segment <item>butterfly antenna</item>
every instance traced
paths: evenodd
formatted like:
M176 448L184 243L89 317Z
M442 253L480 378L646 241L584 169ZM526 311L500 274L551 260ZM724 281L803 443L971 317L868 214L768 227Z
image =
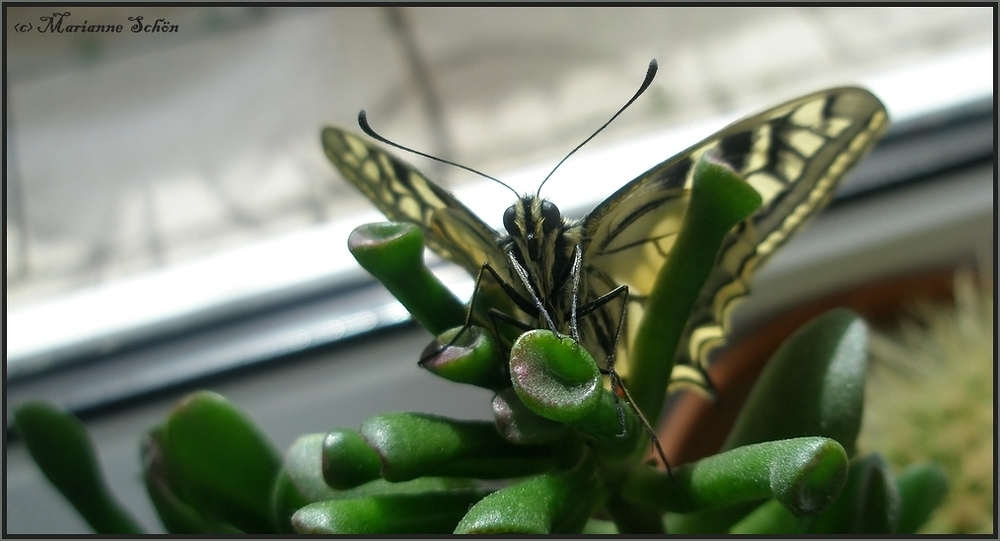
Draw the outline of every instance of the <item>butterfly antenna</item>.
M657 61L654 58L649 64L645 78L637 92L613 116L590 136L571 151L552 169L539 186L536 196L540 195L541 188L560 166L571 156L602 131L633 103L648 87L651 83L657 71L658 67Z
M365 110L360 110L358 117L358 121L361 128L365 133L374 139L391 146L441 163L459 168L493 181L505 187L511 191L517 196L517 192L507 184L497 178L474 169L448 160L431 155L400 145L385 138L374 131L368 123Z

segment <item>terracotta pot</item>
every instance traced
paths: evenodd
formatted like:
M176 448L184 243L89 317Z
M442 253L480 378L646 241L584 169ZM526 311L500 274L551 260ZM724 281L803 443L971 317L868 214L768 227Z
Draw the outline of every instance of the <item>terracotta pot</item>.
M684 392L671 399L670 409L658 432L658 436L671 465L679 465L712 455L719 451L743 404L765 364L780 344L799 327L814 317L834 307L847 307L858 313L874 326L891 325L902 308L916 298L947 302L952 299L955 267L885 279L840 291L806 303L787 311L756 328L718 354L709 371L718 393L718 403L714 405L696 392Z

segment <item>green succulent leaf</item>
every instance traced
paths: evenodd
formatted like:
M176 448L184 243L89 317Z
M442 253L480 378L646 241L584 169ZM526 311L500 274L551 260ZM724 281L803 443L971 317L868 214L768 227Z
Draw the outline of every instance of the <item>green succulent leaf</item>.
M322 476L329 487L340 490L349 489L379 478L382 466L379 455L357 431L346 429L335 429L327 434L321 442L321 458Z
M847 470L847 457L842 447L836 442L827 438L807 437L744 446L674 469L672 475L649 466L635 468L626 480L622 494L631 501L666 511L683 512L734 505L773 497L793 513L800 516L817 514L833 501L843 486Z
M485 496L490 491L483 489L456 489L447 491L412 493L389 493L322 501L307 505L296 511L292 518L292 523L297 533L310 534L443 534L450 533L470 507Z
M496 391L509 387L511 383L500 348L490 333L482 327L471 325L451 328L438 336L425 350L421 357L420 366L440 377L454 382L474 385Z
M442 476L469 477L481 479L515 477L546 471L555 467L559 463L558 447L515 445L502 437L491 422L475 421L462 421L426 414L399 412L379 415L369 419L361 427L361 435L378 454L382 463L381 478L394 482L405 481L424 476Z
M816 318L800 328L782 344L770 360L756 383L723 447L728 449L753 443L803 436L824 436L838 441L849 454L853 453L862 418L867 357L867 326L861 318L847 309L834 309Z
M471 508L455 529L455 534L522 534L579 533L592 513L599 506L604 495L593 460L589 459L584 455L582 460L570 469L539 475L501 489L484 498Z
M774 499L770 499L752 511L730 529L728 533L737 534L778 535L783 534L787 535L802 534L804 526L803 519L794 515L780 502Z
M170 414L164 427L164 453L175 481L197 503L197 507L220 520L248 533L269 533L274 531L272 508L272 491L280 466L280 457L264 436L242 411L215 393L202 391L190 395L180 402Z
M649 441L648 434L630 405L610 391L601 387L598 402L588 415L569 424L574 428L591 437L594 453L605 462L618 462L631 460L633 463L638 462L648 449Z
M465 306L427 268L423 260L424 241L422 231L412 224L393 222L381 222L359 226L349 236L348 247L359 263L385 286L416 320L435 335L464 323L466 314Z
M164 444L164 433L162 425L149 432L143 442L141 451L144 479L147 491L158 515L167 532L174 534L239 534L240 530L229 524L220 521L200 508L196 502L177 477L171 474L172 468L167 459Z
M630 360L629 389L639 408L655 427L662 408L673 367L673 362L690 314L703 286L714 268L725 234L760 207L762 199L755 189L728 167L704 156L695 164L689 205L669 257L659 272L654 286L646 302Z
M514 389L509 387L494 396L492 403L497 431L507 440L513 443L521 445L549 445L566 438L569 433L568 425L547 419L536 414L523 403Z
M30 454L43 473L74 507L93 529L98 534L142 534L142 528L120 505L107 487L92 443L84 425L76 416L55 406L42 402L28 402L18 407L14 413L14 423Z
M297 439L286 453L283 467L275 486L274 497L274 510L281 533L295 533L292 517L298 510L312 503L343 499L374 496L428 493L474 488L474 484L470 480L423 477L408 482L392 483L379 479L345 490L337 490L328 486L319 466L324 460L325 443L329 440L329 434L318 433L303 436ZM457 517L450 525L457 524Z
M806 533L831 534L896 534L900 508L899 493L893 476L884 459L878 453L852 460L846 484L842 492L828 509L809 523Z
M536 329L524 333L514 343L510 357L510 368L513 387L524 404L539 416L555 421L564 423L576 421L588 415L599 402L603 386L603 379L594 359L579 343L567 336L561 336L547 330Z
M900 497L900 504L899 517L896 533L903 535L915 534L927 521L944 499L948 491L948 481L944 471L940 466L934 463L913 464L902 472L897 479L897 486Z
M511 375L517 395L527 408L544 419L567 424L593 438L596 452L606 459L624 459L643 447L646 435L632 407L603 386L603 377L591 355L574 339L548 331L535 329L522 334L515 342L511 352Z
M847 309L835 309L821 315L800 328L782 344L769 361L750 394L723 446L723 451L756 443L808 436L820 436L834 439L850 454L854 448L862 417L867 356L867 326L857 315ZM678 533L723 533L740 521L759 504L750 502L741 506L713 509L669 517L670 532Z

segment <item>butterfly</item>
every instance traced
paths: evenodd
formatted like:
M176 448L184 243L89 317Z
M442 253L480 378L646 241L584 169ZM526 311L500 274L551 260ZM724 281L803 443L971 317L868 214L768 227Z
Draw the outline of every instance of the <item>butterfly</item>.
M320 138L326 154L335 167L391 220L416 224L423 230L426 243L436 254L477 276L487 269L513 299L514 318L529 327L550 327L564 333L579 324L578 339L596 359L613 357L618 374L627 379L629 353L643 308L658 273L669 257L689 200L694 165L706 152L733 169L761 195L762 207L727 234L714 267L690 315L674 365L671 380L711 389L706 370L710 353L724 341L733 307L748 293L748 285L756 270L830 200L835 188L853 165L873 147L889 123L885 107L872 93L859 87L840 87L809 94L735 122L628 182L581 220L567 220L553 203L535 194L521 195L503 215L504 233L494 230L452 195L416 169L355 134L335 127L325 127ZM655 59L640 90L612 120L643 92L656 72ZM362 110L359 120L366 132L396 147L370 130Z

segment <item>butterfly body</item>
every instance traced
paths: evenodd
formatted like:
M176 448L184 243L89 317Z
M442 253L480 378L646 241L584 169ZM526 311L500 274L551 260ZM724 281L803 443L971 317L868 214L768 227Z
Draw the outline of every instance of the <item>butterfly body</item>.
M630 348L644 305L659 272L668 258L688 204L695 161L708 152L740 174L763 198L762 208L727 234L716 265L699 296L676 356L674 378L707 387L705 368L710 352L725 338L731 309L747 292L752 273L829 201L835 187L855 162L872 147L887 125L886 111L877 98L862 88L844 87L811 94L734 123L625 184L580 221L564 220L555 205L535 195L520 196L504 215L505 235L488 226L453 196L412 167L349 132L328 126L322 133L323 146L330 161L391 220L414 223L423 229L427 245L442 257L463 267L476 277L488 265L507 286L519 313L509 315L527 325L569 333L572 323L578 323L580 341L598 361L614 354L619 372L627 374ZM628 287L627 304L607 301L622 286ZM616 331L624 320L621 340Z
M580 226L564 220L556 206L550 202L531 195L520 197L504 214L504 224L508 234L500 239L499 248L525 270L543 307L551 311L551 315L558 318L571 308L567 303L567 285L570 275L573 251L580 243ZM511 276L511 280L518 281L516 276Z

